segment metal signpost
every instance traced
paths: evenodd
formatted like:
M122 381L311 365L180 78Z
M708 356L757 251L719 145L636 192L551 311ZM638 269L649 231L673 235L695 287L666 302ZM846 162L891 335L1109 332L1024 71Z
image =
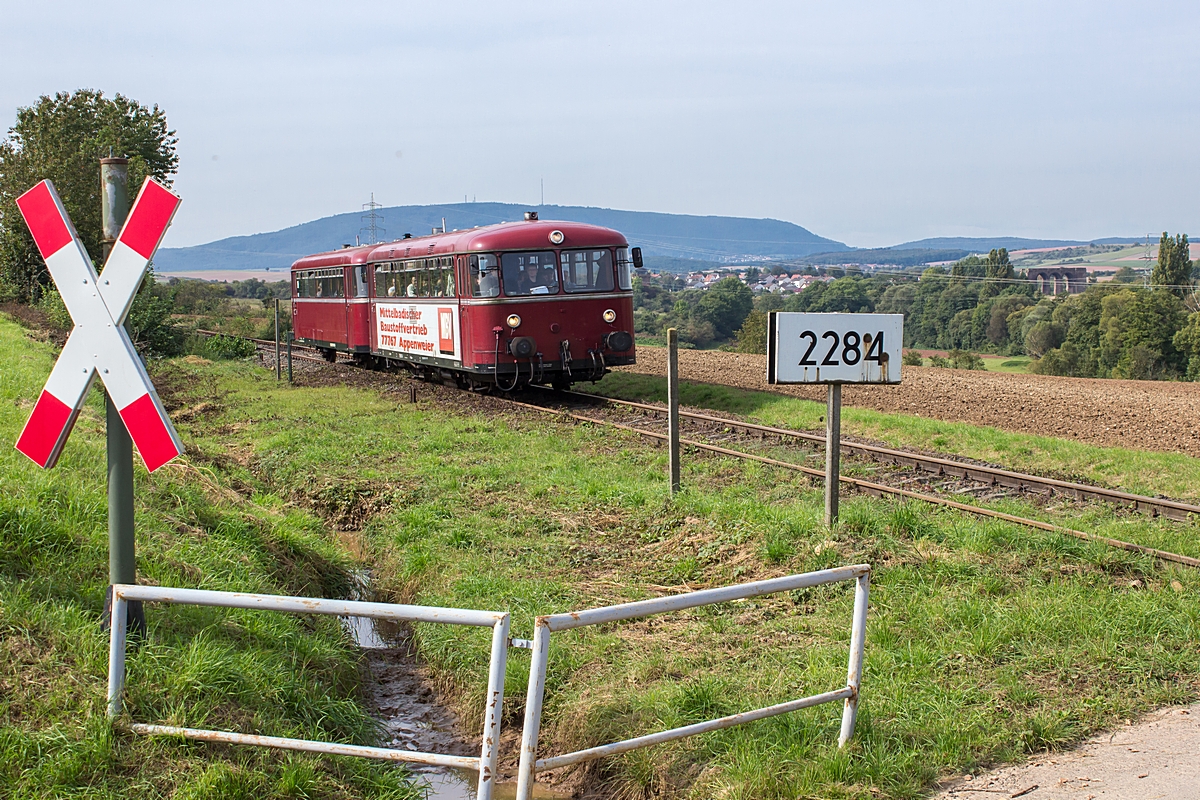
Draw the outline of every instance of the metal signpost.
M769 384L824 384L828 385L826 423L825 524L832 525L837 521L839 500L841 390L842 384L899 384L901 379L902 333L903 314L806 313L770 312L768 327L767 380Z
M679 389L678 364L678 336L675 327L667 330L668 352L668 372L667 376L668 390L669 453L670 490L672 495L677 494L681 488L680 442Z
M110 559L110 585L135 583L133 512L132 445L136 446L148 470L153 471L183 452L183 447L123 325L148 266L181 200L174 194L148 177L126 219L125 159L103 159L102 166L104 203L105 267L98 277L51 181L43 181L18 198L17 204L75 325L16 444L16 448L44 469L54 467L97 375L103 381L107 399Z

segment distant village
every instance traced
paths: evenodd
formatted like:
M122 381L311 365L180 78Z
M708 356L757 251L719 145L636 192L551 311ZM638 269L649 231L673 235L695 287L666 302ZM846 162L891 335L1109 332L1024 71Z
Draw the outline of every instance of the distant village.
M768 271L760 267L741 265L690 272L681 277L678 273L647 271L651 277L682 278L687 289L706 289L718 281L731 276L736 277L745 284L756 294L767 292L786 294L802 292L815 282L834 280L834 275L821 275L799 272L790 273L785 270L778 274L774 274L779 269Z

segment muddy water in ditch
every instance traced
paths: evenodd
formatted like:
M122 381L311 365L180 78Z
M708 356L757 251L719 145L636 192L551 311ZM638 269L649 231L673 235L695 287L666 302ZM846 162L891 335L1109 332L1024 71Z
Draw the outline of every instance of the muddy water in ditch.
M439 702L427 669L417 657L407 632L396 624L359 617L346 617L343 622L364 653L369 674L367 694L373 713L382 723L385 733L385 746L389 748L478 757L481 744L478 737L463 734L456 714ZM430 800L475 800L478 773L409 763L408 768L428 786L427 795ZM493 797L499 800L515 798L515 783L501 783L494 786ZM566 798L571 795L536 785L534 798Z

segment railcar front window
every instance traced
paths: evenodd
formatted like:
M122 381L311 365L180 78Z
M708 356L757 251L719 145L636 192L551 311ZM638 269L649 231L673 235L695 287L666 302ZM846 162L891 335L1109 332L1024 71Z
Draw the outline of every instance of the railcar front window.
M469 262L469 275L472 293L473 297L495 297L499 295L499 269L496 257L490 254L470 255Z
M566 291L571 293L613 291L613 268L610 250L604 249L589 250L562 251L561 258L564 287Z
M551 251L501 254L501 262L504 288L507 296L558 294L558 280L555 254Z
M617 275L619 288L627 291L632 290L632 264L629 259L629 250L625 246L617 249Z

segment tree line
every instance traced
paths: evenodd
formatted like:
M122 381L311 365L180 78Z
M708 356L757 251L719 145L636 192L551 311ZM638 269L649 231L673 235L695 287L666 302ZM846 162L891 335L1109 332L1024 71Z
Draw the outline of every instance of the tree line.
M1005 248L997 249L984 256L966 256L950 266L898 273L854 274L815 283L796 295L765 293L756 296L735 277L726 277L705 290L683 289L683 280L669 276L639 279L635 287L635 320L637 333L656 338L668 327L676 327L686 347L719 347L765 353L769 311L899 313L905 317L905 347L1032 356L1031 371L1062 376L1200 380L1200 311L1186 234L1170 235L1164 231L1148 286L1138 285L1133 270L1121 270L1112 281L1089 284L1083 293L1046 296L1013 265Z

